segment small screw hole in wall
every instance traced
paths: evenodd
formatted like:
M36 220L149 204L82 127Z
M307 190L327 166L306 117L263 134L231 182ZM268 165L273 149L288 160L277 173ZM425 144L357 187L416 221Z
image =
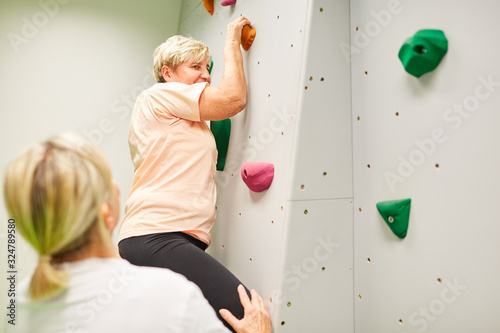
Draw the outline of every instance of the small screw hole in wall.
M436 170L437 169L439 169L439 165L437 162L435 165Z
M362 299L362 295L360 293L358 296L359 299Z
M293 48L293 46L295 45L291 44L291 48Z
M313 79L313 77L311 75L309 78L309 81L312 81Z
M396 112L395 115L397 118L399 116L399 112Z
M367 70L366 72L365 70L364 75L367 76L368 74Z
M326 267L322 267L322 271L325 271L326 269Z
M270 98L270 94L268 94L268 98Z
M371 259L369 258L367 258L367 262L370 263L371 261Z
M305 86L305 90L308 90L308 86Z
M442 282L441 278L437 278L437 282L440 284Z
M291 307L292 303L291 305L291 302L288 302L287 305L287 307Z
M273 221L272 219L271 224L274 224L274 220Z
M282 137L284 134L284 132L281 132Z
M359 211L360 212L362 212L362 208L360 206Z
M367 164L367 169L370 169L371 168L370 164Z
M402 325L403 324L403 320L401 319L399 319L399 324Z
M277 19L279 19L279 15L278 14Z
M231 177L234 177L234 174L231 174Z
M225 246L223 244L221 247L223 251L225 247Z
M306 187L303 185L301 185L301 189L304 189Z
M323 82L324 81L324 77L321 77L320 81Z
M357 25L355 28L355 31L359 31L359 27Z
M254 260L251 258L248 260L251 262Z
M281 210L283 210L283 208L285 207L281 206Z
M323 176L326 177L327 176L327 172L323 172Z
M306 209L304 210L304 214L308 215L306 214L308 214L308 210Z
M239 213L239 217L243 216L241 215L243 214Z
M357 119L358 123L360 120L360 116L358 116Z
M271 296L270 298L270 302L272 303L273 302L273 298Z
M322 7L319 9L321 13L322 12L324 11Z
M257 63L259 66L260 62L260 61L258 61Z

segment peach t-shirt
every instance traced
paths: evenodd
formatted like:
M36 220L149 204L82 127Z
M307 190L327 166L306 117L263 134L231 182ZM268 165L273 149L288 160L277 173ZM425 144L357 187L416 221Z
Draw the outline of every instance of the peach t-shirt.
M129 131L129 146L132 159L135 168L132 188L126 201L125 216L119 231L119 241L130 237L162 232L184 232L210 245L210 232L215 222L215 212L216 190L215 179L217 152L214 138L205 121L200 121L200 115L198 101L207 84L199 83L188 85L180 83L157 83L139 95L132 114Z

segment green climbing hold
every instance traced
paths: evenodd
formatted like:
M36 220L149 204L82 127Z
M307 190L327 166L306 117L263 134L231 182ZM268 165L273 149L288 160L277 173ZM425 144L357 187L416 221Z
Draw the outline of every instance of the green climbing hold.
M210 76L213 67L213 63L214 64L212 60L211 59L211 63L209 69L209 74Z
M218 121L210 121L210 128L214 136L218 153L216 170L220 171L224 170L227 153L229 143L231 127L231 122L229 118L224 120Z
M406 237L409 223L410 210L411 204L411 198L398 200L386 201L377 203L376 206L380 214L393 232L397 236L402 239Z
M440 30L432 30L420 30L413 36L407 39L400 49L398 55L406 71L413 76L418 77L435 69L447 52L448 48L448 41L444 34L444 32Z

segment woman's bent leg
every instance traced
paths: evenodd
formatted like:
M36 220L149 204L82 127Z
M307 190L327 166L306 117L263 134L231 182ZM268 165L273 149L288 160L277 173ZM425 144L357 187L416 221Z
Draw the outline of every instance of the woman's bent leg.
M120 241L119 246L120 255L134 265L166 268L183 275L189 280L197 284L221 321L232 330L229 324L225 322L219 314L219 310L223 308L227 309L240 320L244 315L244 310L239 299L237 288L241 282L228 270L216 260L204 251L206 244L184 233L175 232L149 235L128 238Z

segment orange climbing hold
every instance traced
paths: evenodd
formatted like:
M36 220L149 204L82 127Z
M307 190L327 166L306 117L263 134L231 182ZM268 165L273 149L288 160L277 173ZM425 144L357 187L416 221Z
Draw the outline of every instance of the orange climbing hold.
M245 25L242 30L241 43L242 46L245 51L249 51L248 50L251 46L252 45L256 35L256 30L255 28L251 28L249 25Z
M214 0L203 0L205 9L211 14L209 15L213 15L214 11Z

